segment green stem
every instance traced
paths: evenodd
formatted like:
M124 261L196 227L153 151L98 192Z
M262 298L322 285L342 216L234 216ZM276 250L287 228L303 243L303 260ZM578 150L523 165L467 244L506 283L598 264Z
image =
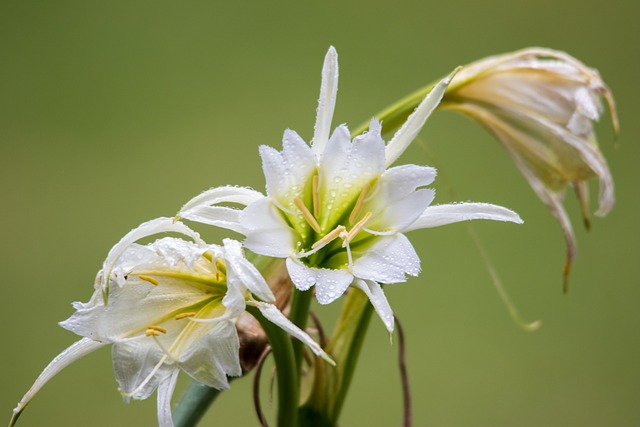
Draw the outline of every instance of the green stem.
M251 306L247 306L247 311L258 320L266 334L270 343L276 366L276 370L278 387L278 398L277 427L298 427L297 418L297 402L299 402L299 377L294 357L292 342L287 333L272 323L264 317L256 307Z
M292 299L289 318L293 323L301 329L305 330L309 316L309 312L313 294L311 291L299 291L298 289L294 289ZM298 375L300 375L304 345L300 340L293 340L293 346L294 356L297 368Z
M189 385L173 412L174 427L192 427L197 425L206 412L209 407L222 391L209 387L194 380Z

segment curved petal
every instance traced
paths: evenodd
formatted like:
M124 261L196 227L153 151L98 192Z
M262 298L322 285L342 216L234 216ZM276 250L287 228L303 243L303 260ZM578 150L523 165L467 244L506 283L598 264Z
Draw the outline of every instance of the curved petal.
M356 279L354 282L354 286L365 293L390 334L394 331L394 316L391 308L381 286L375 281Z
M216 226L238 232L243 234L243 230L239 224L239 215L241 211L238 209L222 206L214 206L223 203L233 203L245 206L263 197L261 193L248 188L229 186L224 186L210 189L193 198L184 205L180 210L178 214L178 218L182 218L201 223Z
M199 234L182 223L171 218L166 218L162 217L144 223L127 233L109 252L103 264L101 280L101 287L106 295L108 292L108 284L113 268L118 260L131 245L140 239L151 236L156 234L172 232L179 233L191 238L198 244L205 245L204 241L200 238ZM122 285L124 281L117 284Z
M53 359L46 368L42 372L28 391L23 397L13 411L9 426L13 426L24 409L35 395L48 381L65 368L77 360L105 345L105 344L94 341L87 338L83 338L73 344Z
M335 367L335 363L331 357L306 333L294 324L275 306L271 304L256 302L254 305L258 308L265 318L279 327L308 346L317 356L322 358Z
M287 258L286 263L289 274L296 288L303 291L307 290L312 286L316 285L316 298L320 304L329 304L341 296L349 286L353 280L353 275L345 270L324 269L308 267L298 260L290 258Z
M523 223L522 219L514 212L506 208L492 204L482 203L459 203L457 204L452 204L429 206L415 222L405 229L408 231L423 228L431 228L439 226L469 220L482 219L513 222L519 224Z
M354 262L352 270L355 277L362 279L384 283L393 283L404 282L406 279L405 275L417 276L420 271L420 260L409 240L402 233L397 233L393 235L381 237L370 247L365 249L362 254L354 251Z
M231 239L224 239L223 242L226 252L227 268L227 281L238 281L252 293L264 301L269 302L275 302L275 297L265 280L256 267L247 260L244 256L241 243Z
M312 140L312 148L317 158L320 158L325 149L331 129L331 124L335 106L338 86L338 61L336 49L332 45L326 54L323 65L322 74L321 86L316 117L316 122L314 128L314 136Z
M275 206L274 207L269 198L264 198L246 207L240 217L241 224L247 229L247 236L244 242L245 247L254 252L260 254L280 258L285 258L295 251L295 245L297 233L287 225Z
M387 170L379 179L370 201L365 204L363 212L371 211L373 215L372 220L367 224L367 228L379 231L395 230L400 231L415 221L430 204L435 196L435 191L431 189L420 188L432 183L436 175L436 171L432 168L413 165L402 165Z
M179 370L175 369L171 376L159 384L157 392L157 403L158 421L159 427L174 427L171 411L171 400L177 381Z

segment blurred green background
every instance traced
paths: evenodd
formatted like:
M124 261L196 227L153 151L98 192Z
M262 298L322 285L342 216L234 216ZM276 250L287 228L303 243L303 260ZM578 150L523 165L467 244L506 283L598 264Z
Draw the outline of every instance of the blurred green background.
M536 45L564 50L599 69L616 96L623 130L616 149L607 117L598 127L602 149L608 159L617 187L617 205L607 219L596 219L590 233L582 230L577 204L570 193L567 203L580 242L568 296L560 293L564 244L559 228L499 145L476 124L452 113L437 112L409 153L412 162L438 166L437 201L468 200L492 202L513 208L526 220L523 226L475 222L474 226L524 317L545 322L539 332L525 333L512 322L492 286L483 262L464 224L417 232L411 236L424 263L421 277L387 289L387 294L406 331L416 426L640 426L640 291L637 269L639 257L638 147L639 3L633 0L604 2L595 0L487 1L304 2L122 1L4 1L0 3L0 198L2 289L0 318L2 330L0 416L5 418L47 363L77 338L55 324L73 313L69 302L89 299L95 274L111 246L125 233L147 219L174 214L187 199L209 187L231 183L264 189L256 146L265 143L279 148L283 129L292 128L308 139L312 134L323 55L332 43L340 54L340 88L334 124L356 126L390 103L458 66L488 55ZM106 348L74 364L44 388L21 418L20 426L134 426L155 424L155 399L124 405L116 389ZM401 424L401 402L396 353L378 319L373 320L342 420L341 426L385 426ZM244 378L223 395L202 425L257 426L250 400L250 379ZM329 322L338 307L316 308Z

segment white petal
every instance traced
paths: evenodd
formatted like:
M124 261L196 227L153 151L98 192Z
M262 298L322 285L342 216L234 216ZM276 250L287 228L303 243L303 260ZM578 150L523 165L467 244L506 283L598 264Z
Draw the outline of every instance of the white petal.
M314 136L312 140L312 149L316 156L320 158L325 149L331 129L331 124L335 106L338 86L338 61L336 49L331 45L325 57L322 72L322 78L315 125L314 130Z
M134 261L144 259L149 262L139 263L129 271L129 278L124 286L113 286L106 306L103 299L95 296L88 304L75 304L76 312L68 319L59 325L79 335L103 342L113 342L145 330L148 325L161 323L167 314L200 302L208 298L207 289L190 282L187 278L160 277L161 284L157 286L134 277L137 274L167 271L174 273L182 273L186 277L191 276L195 281L200 277L185 265L166 265L166 258L160 256L156 250L156 244L145 246L133 244L123 257ZM180 239L168 239L176 242ZM193 243L191 247L198 248ZM185 245L190 243L182 241Z
M292 258L287 258L286 263L289 274L296 288L303 291L308 290L311 286L316 285L316 298L320 304L329 304L341 296L351 283L353 279L353 275L345 270L322 269L309 267L305 265L300 261Z
M366 294L374 308L383 322L389 333L392 333L394 329L394 318L392 310L384 293L380 284L374 281L356 279L353 286L361 290Z
M430 204L433 200L435 192L431 189L418 188L431 184L436 174L435 169L413 165L404 165L388 169L380 178L374 190L376 192L366 204L362 212L372 211L373 215L372 220L367 224L367 228L379 231L395 230L400 231L415 221Z
M315 156L309 147L297 133L286 129L283 139L282 153L268 146L260 146L260 153L267 186L267 194L282 203L290 204L295 197L302 197L307 183L315 170L316 164ZM287 209L294 206L288 204Z
M368 280L384 283L391 283L404 282L406 279L405 274L416 276L420 273L420 260L409 240L402 233L397 233L393 235L381 237L377 239L373 246L369 247L361 254L354 250L354 256L353 273L355 277Z
M113 344L112 349L113 368L115 376L124 399L127 401L131 398L142 400L150 396L160 383L169 377L176 367L155 343L152 338L144 336Z
M246 207L240 218L241 223L247 230L247 236L244 242L245 247L254 252L260 254L280 258L285 258L294 252L297 233L288 226L278 211L269 198L264 198Z
M192 378L204 384L217 389L229 389L228 376L238 376L242 373L239 361L239 344L237 332L232 321L223 321L212 327L208 324L198 325L206 331L204 335L193 336L190 334L184 348L179 357L180 367Z
M176 386L179 370L175 369L171 376L159 384L157 392L157 403L158 421L159 427L174 427L171 411L171 399Z
M379 176L384 172L384 141L380 135L380 124L373 119L369 132L357 137L351 143L348 129L343 125L336 128L325 151L319 170L321 178L320 187L320 196L323 215L320 219L320 225L323 230L331 230L335 226L347 207L354 204L361 192L363 186Z
M265 318L278 326L282 329L308 346L317 356L322 358L331 364L335 366L335 363L329 355L307 334L290 321L287 317L282 314L278 308L271 304L257 302L256 305Z
M13 426L21 413L38 391L52 378L62 370L72 363L103 346L104 344L91 340L87 338L83 338L70 346L60 354L53 359L36 380L32 386L20 401L14 410L8 426Z
M440 102L451 80L458 70L456 69L448 76L437 84L430 92L410 116L400 129L396 133L386 147L386 165L387 167L396 161L418 134L422 128L427 119Z
M223 241L226 253L228 281L232 281L237 280L241 283L251 292L264 301L269 302L275 302L275 298L271 290L261 274L254 265L249 262L244 256L241 243L231 239L224 239Z
M416 222L410 225L406 230L413 230L423 228L431 228L439 226L469 220L482 219L513 222L519 224L523 223L522 219L514 212L506 208L492 204L482 203L460 203L456 204L438 205L428 207Z
M198 233L188 227L184 224L171 218L162 218L162 217L144 223L129 232L114 246L113 246L103 264L102 286L103 290L108 291L108 284L107 282L111 275L112 270L118 260L131 245L140 239L151 236L156 234L172 232L179 233L189 237L199 244L205 245Z
M245 206L263 197L261 193L248 188L225 186L210 189L193 198L183 206L178 214L178 217L201 223L228 229L242 233L243 229L239 225L239 216L240 210L234 208L222 206L214 206L223 203L233 203Z

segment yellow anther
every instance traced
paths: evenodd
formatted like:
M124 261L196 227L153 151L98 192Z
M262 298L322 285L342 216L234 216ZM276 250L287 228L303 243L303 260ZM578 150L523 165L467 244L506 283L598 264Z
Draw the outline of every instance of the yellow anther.
M362 211L364 204L369 193L371 188L370 184L365 184L349 217L349 224L353 224L357 219Z
M159 336L160 334L160 332L156 330L152 329L147 329L145 333L145 334L147 337L152 336Z
M195 316L198 313L194 312L183 312L185 313L181 313L175 316L175 320L179 320L181 319Z
M157 286L159 285L159 281L156 279L152 277L145 275L139 274L138 276L140 279L148 282L155 286Z
M312 188L313 214L315 218L318 218L320 214L320 204L319 181L319 176L314 174L312 182Z
M339 237L342 232L346 231L345 227L341 225L339 225L333 230L322 238L314 243L311 248L316 249L317 247L324 246L328 244L332 241Z
M301 212L308 223L317 233L321 233L321 229L317 221L308 209L300 198L295 198L294 203Z
M372 216L372 212L368 212L359 222L355 224L351 230L349 231L344 240L342 247L345 247L347 243L351 241L368 221Z
M212 261L213 259L213 255L212 253L207 251L202 254L203 257L209 261Z
M167 333L167 329L161 326L154 325L150 325L149 327L148 325L148 330L154 330L161 333L165 334Z

